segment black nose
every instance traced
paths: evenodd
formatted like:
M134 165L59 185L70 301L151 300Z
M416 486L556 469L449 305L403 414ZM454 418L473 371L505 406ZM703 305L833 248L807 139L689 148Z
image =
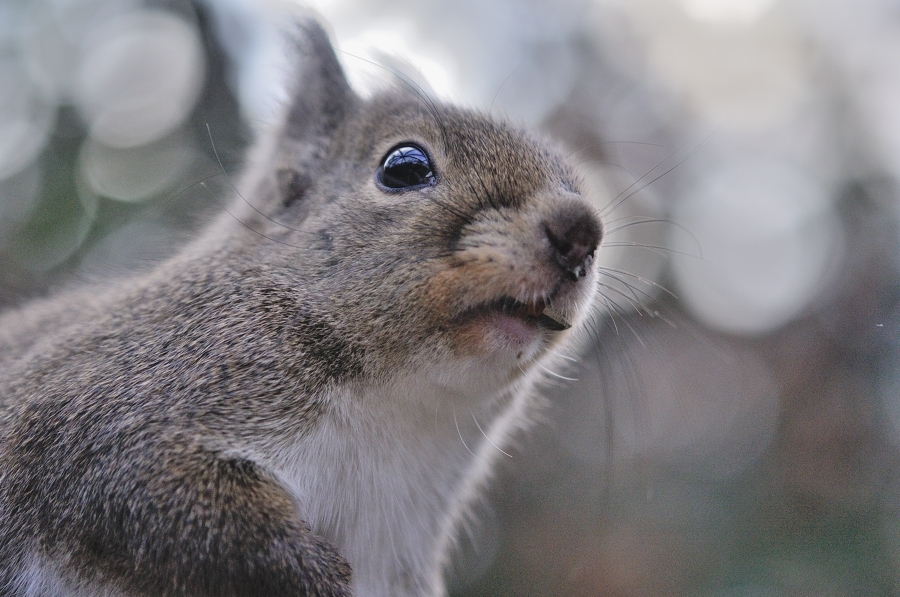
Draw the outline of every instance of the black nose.
M584 205L573 203L560 210L544 223L544 231L552 249L555 260L572 281L577 281L586 275L595 251L601 239L602 231L600 223L594 214Z

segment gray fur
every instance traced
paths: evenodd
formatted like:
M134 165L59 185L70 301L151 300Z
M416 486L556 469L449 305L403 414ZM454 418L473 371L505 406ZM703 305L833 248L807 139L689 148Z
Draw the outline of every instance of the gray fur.
M37 302L0 318L0 595L292 596L435 597L445 594L440 573L458 520L513 430L523 423L540 368L584 325L596 273L569 280L573 258L548 242L578 227L590 254L599 240L600 223L579 195L579 182L569 166L544 143L478 114L436 104L415 92L391 91L364 102L350 91L324 32L312 21L297 24L296 91L282 118L250 153L239 199L183 252L146 275ZM574 323L574 331L531 330L519 346L495 330L491 312L478 308L504 296L552 305ZM430 188L388 193L373 178L385 153L400 142L415 142L430 151L440 180Z

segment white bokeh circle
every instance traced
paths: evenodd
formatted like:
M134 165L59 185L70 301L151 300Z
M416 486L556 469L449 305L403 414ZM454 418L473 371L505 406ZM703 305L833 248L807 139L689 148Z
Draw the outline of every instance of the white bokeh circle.
M687 308L700 320L716 329L739 334L761 334L773 330L794 318L811 302L842 260L844 243L843 229L831 203L829 193L815 181L780 163L745 158L729 164L708 174L687 190L673 217L693 238L679 231L673 243L677 250L673 263L677 293Z
M110 20L97 30L93 45L85 50L76 80L75 93L76 102L89 125L91 134L97 141L112 147L132 147L156 141L177 128L191 112L203 87L205 68L205 56L199 35L194 27L173 13L153 10L132 11Z

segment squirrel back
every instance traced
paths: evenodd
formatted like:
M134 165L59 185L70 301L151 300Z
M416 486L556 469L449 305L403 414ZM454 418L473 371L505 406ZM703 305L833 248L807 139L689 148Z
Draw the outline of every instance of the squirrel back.
M83 289L35 303L0 317L0 595L299 595L387 597L446 595L440 574L458 521L513 431L524 422L542 367L585 326L597 276L592 266L602 229L571 166L543 141L477 113L438 104L425 96L396 89L363 101L350 89L323 29L308 19L295 24L295 92L279 119L251 152L236 201L200 237L154 271L101 288Z

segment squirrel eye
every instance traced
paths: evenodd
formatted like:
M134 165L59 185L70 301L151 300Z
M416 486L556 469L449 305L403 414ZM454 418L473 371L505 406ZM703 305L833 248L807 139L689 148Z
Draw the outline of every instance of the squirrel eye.
M392 150L385 157L376 175L377 182L389 189L405 189L433 185L436 181L432 165L428 156L420 147L413 145L403 145Z

